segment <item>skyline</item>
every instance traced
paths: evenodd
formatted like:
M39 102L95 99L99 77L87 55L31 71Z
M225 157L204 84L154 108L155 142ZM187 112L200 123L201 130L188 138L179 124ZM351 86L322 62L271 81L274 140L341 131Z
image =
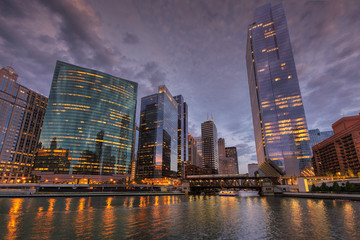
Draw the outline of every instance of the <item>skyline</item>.
M243 4L247 1L228 1L224 2L208 1L157 1L152 3L145 1L123 1L116 6L115 2L108 1L108 6L95 1L76 1L72 7L69 1L2 1L0 8L1 17L0 26L0 49L4 53L0 61L1 66L11 65L19 75L19 83L48 96L56 60L66 61L70 63L104 72L139 83L138 104L143 96L155 93L159 85L166 84L174 96L182 94L189 106L189 133L195 137L200 135L200 126L206 119L207 113L213 113L219 136L225 138L228 146L238 146L240 173L246 172L248 163L256 162L255 146L252 125L245 59L247 26L252 23L254 9L268 2L277 3L282 1L259 1ZM360 46L360 34L356 32L360 2L350 1L334 1L330 3L325 1L284 2L293 51L309 129L331 130L331 124L342 116L357 115L359 111L356 106L358 81L360 74L355 65L360 57L358 53L352 50ZM137 123L139 123L139 104L137 110ZM337 89L338 93L334 99L333 89ZM329 101L329 105L324 107L324 101Z

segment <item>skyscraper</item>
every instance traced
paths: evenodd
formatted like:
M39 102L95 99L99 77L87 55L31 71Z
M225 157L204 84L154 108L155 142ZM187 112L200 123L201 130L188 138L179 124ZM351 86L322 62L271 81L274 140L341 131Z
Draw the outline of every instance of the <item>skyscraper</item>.
M184 102L184 99L182 95L179 95L174 97L175 100L178 104L178 177L181 177L183 173L183 165L186 165L188 162L188 108L186 102Z
M203 161L202 146L202 140L201 136L199 137L194 137L195 142L197 149L197 151L201 158L201 161ZM201 167L204 165L202 163L201 166L198 167Z
M309 165L311 154L307 124L294 61L283 4L278 4L272 7L270 3L256 9L254 22L248 27L247 51L246 58L254 131L259 169L268 176L278 176L285 172L287 176L300 175L302 170Z
M238 162L238 158L237 149L236 147L226 147L225 149L226 153L226 157L228 158L232 158L233 159L232 164L231 172L234 174L239 174Z
M318 129L312 129L314 130L309 130L310 142L311 147L312 147L328 138L334 135L334 132L332 131L321 131Z
M164 85L159 87L158 93L148 96L142 98L141 105L139 139L139 145L137 165L137 178L153 178L176 177L178 166L178 104L172 96L168 89Z
M31 178L30 174L36 149L38 142L47 104L48 98L17 83L18 74L10 67L2 67L0 70L0 182L4 182L11 183L29 180Z
M189 145L188 143L189 149L188 151L189 155L188 160L188 164L194 165L198 167L202 167L202 158L199 153L197 147L195 139L192 135L189 134L188 140L189 138Z
M218 151L219 159L227 157L226 156L225 146L225 142L224 138L219 138L218 141Z
M218 173L219 167L218 145L217 130L216 126L213 121L214 120L208 120L201 124L202 144L203 163L203 167L211 169L214 173Z
M48 106L40 139L41 144L34 168L39 176L49 177L49 173L60 174L55 178L70 179L68 177L90 179L100 181L120 178L131 171L130 166L131 159L134 149L135 119L137 96L137 83L109 75L98 71L77 66L63 62L57 61L50 93ZM99 176L110 176L108 177L94 177Z

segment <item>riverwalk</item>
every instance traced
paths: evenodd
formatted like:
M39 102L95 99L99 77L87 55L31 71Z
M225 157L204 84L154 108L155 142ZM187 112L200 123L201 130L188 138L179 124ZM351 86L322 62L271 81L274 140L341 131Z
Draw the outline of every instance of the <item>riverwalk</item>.
M0 198L24 198L53 197L95 197L100 196L98 197L105 196L157 196L178 195L185 195L185 193L181 192L64 192L60 193L48 192L37 192L33 194L8 194L0 195Z
M289 197L308 198L326 199L343 200L349 200L360 201L360 194L345 194L327 193L299 193L286 192L282 193L283 198L284 197Z

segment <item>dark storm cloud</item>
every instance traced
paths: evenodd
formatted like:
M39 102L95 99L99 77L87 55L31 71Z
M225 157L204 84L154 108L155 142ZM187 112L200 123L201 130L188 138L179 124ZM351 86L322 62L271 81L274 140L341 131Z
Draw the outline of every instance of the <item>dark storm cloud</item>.
M138 98L157 92L157 86L165 83L173 95L182 94L189 106L189 128L193 136L199 136L201 123L206 120L207 113L212 113L220 136L225 138L226 146L237 146L241 172L246 172L246 164L252 162L256 159L245 59L247 27L253 20L253 10L269 1L210 0L152 1L143 0L103 1L36 0L30 1L2 1L0 5L0 66L12 64L19 75L19 82L46 95L49 91L53 72L56 60L62 60L73 64L106 72L110 74L139 82ZM342 116L358 114L359 108L360 69L357 65L360 61L360 33L357 26L360 21L360 1L322 1L284 1L289 30L308 124L310 128L330 129L332 123ZM271 3L277 3L281 0L275 0Z
M160 69L158 64L155 62L149 62L144 65L142 69L142 70L135 75L134 78L147 87L143 89L144 93L142 94L149 95L157 92L158 86L165 84L166 78L166 74Z
M126 33L125 37L123 38L123 42L129 44L137 44L139 43L139 39L137 35L129 33Z
M50 10L55 15L60 18L58 37L58 39L65 41L66 46L69 48L69 51L76 62L86 63L87 66L112 65L114 62L114 54L119 52L111 46L109 48L103 41L95 30L96 26L100 24L97 18L91 8L87 9L80 9L73 6L74 2L68 1L55 1L41 0L40 2ZM80 4L84 3L78 2Z

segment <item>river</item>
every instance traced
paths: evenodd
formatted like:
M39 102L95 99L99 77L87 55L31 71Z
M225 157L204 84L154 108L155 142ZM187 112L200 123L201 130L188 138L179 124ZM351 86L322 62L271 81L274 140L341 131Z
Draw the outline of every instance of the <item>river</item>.
M293 198L267 197L242 198L238 197L203 196L165 196L131 197L118 196L120 197L101 197L37 198L0 198L0 239L360 239L360 229L358 225L360 218L360 202Z

